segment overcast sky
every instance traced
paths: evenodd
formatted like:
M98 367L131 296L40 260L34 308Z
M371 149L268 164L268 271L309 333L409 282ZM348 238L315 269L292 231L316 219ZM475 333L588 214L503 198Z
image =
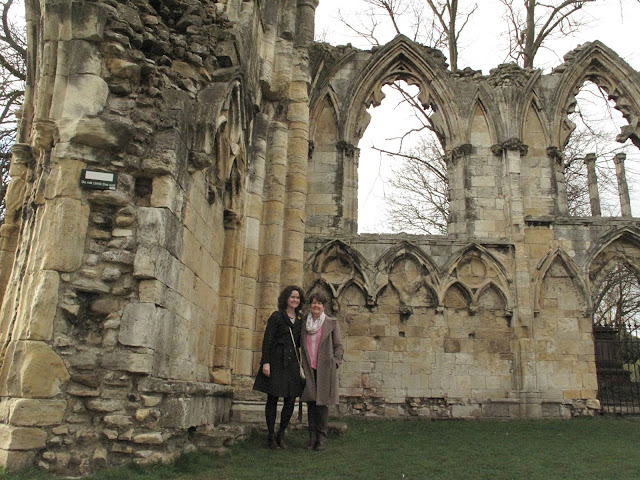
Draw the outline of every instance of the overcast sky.
M569 38L552 41L553 50L539 51L536 66L546 72L563 61L561 56L586 41L600 40L615 51L635 69L640 71L640 49L638 45L640 22L640 4L635 0L600 0L583 11L586 24L579 33ZM372 143L380 147L380 139L399 136L406 128L400 121L388 119L409 117L410 113L397 107L397 102L388 96L380 107L370 110L372 121L359 145L361 150L359 174L359 232L380 232L389 231L380 221L385 207L384 197L391 194L386 178L390 175L388 160L369 148ZM489 70L506 61L502 28L502 16L503 8L499 0L477 0L478 8L473 17L473 21L466 27L460 39L458 67L462 69L468 66L487 74ZM316 16L316 37L335 45L350 43L359 48L368 49L371 45L345 27L339 19L339 13L355 22L367 7L364 0L320 0ZM640 178L640 165L630 154L627 161L628 179L632 189L632 196L639 197L639 202L631 202L635 215L640 215L640 195L633 195L634 185ZM393 38L394 32L390 29L386 31L380 30L379 41L386 43Z

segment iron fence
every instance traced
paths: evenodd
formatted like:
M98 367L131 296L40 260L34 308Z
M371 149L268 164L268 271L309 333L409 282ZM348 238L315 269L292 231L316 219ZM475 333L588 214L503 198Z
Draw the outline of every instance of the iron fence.
M640 414L640 338L636 335L637 329L640 325L630 325L624 324L619 327L611 326L594 326L594 334L596 366L598 385L598 398L601 404L601 411L605 413L628 414Z

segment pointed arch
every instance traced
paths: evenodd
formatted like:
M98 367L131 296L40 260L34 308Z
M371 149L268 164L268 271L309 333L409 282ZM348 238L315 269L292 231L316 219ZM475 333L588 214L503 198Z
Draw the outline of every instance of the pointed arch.
M425 267L428 272L436 276L441 272L435 263L421 248L406 240L402 240L402 241L390 248L381 255L376 263L376 267L378 270L388 272L395 262L399 259L405 256L409 256L415 259L416 262Z
M638 74L630 65L618 56L615 52L599 41L595 41L582 45L565 56L566 62L553 72L561 75L557 88L550 104L556 106L552 115L553 123L553 138L559 147L564 146L566 140L575 127L567 123L567 112L571 112L576 101L575 96L585 81L591 81L607 92L610 99L615 102L615 108L619 110L628 123L622 130L616 141L623 143L629 138L636 146L640 147L640 84L637 80Z
M596 242L592 246L589 250L586 257L586 269L591 288L597 287L616 264L624 263L632 270L640 273L640 230L629 226L613 230L605 234Z
M432 297L434 302L437 302L437 286L439 282L439 269L433 260L420 248L409 241L404 240L388 249L377 261L375 267L377 271L382 273L376 277L377 281L373 293L374 298L378 298L381 292L390 282L390 275L395 265L404 259L408 259L418 265L422 270L422 283Z
M432 117L439 136L449 144L458 144L457 137L462 131L459 114L455 108L455 96L446 81L450 77L444 57L440 51L426 47L414 42L402 35L398 35L389 43L375 52L371 58L357 75L348 92L342 120L344 126L343 139L356 146L364 131L366 122L367 108L371 105L378 106L384 97L381 91L382 86L401 80L420 88L419 100L424 107L433 107L435 112Z
M353 281L347 283L341 288L339 296L340 304L345 306L345 297L352 294L350 293L356 290L358 297L358 301L355 305L362 306L367 306L367 295L360 285ZM346 305L350 305L347 302Z
M339 296L341 292L351 284L356 284L364 293L368 300L370 296L370 284L368 271L368 262L361 254L340 240L332 240L321 247L308 258L305 264L304 270L311 273L308 282L314 284L320 279L330 287L335 299Z
M497 142L496 139L495 127L490 121L490 116L488 111L478 92L475 100L472 104L471 114L469 117L468 134L467 132L468 143L475 146L490 147Z
M443 270L443 275L439 287L439 299L444 300L447 290L455 283L462 284L469 294L470 307L475 308L478 297L489 284L494 284L502 293L505 299L505 310L507 314L513 310L513 294L511 290L512 280L502 263L494 255L481 245L474 243L466 246L450 258Z
M446 308L452 308L458 310L468 308L470 308L473 302L473 296L471 291L466 286L459 282L456 281L449 284L443 292L442 297L438 303ZM464 300L464 305L460 302Z
M543 158L547 157L546 151L550 138L546 116L537 96L533 95L530 102L528 102L523 117L522 137L523 141L528 147L528 155L537 155Z
M334 90L331 86L327 86L314 103L310 105L310 124L309 139L313 141L316 137L316 132L318 125L318 121L325 112L326 108L330 108L335 121L336 137L336 141L338 140L339 132L340 103Z
M493 282L489 282L479 289L473 297L472 305L475 309L479 309L482 305L482 299L493 294L502 302L502 305L493 305L491 310L501 310L505 316L512 316L512 309L508 307L509 301L507 296L500 286Z
M590 312L590 306L588 292L583 276L578 266L564 250L556 248L545 255L536 268L533 281L534 287L534 313L537 314L541 311L541 302L543 282L552 267L557 264L561 265L569 275L579 295L578 300L585 316Z

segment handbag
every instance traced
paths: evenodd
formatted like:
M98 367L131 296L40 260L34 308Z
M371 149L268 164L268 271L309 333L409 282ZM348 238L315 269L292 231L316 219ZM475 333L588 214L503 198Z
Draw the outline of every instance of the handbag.
M296 346L291 327L289 327L291 337L294 348L294 349L299 366L299 370L300 380L302 381L303 385L306 383L306 376L300 360L300 354L298 349Z

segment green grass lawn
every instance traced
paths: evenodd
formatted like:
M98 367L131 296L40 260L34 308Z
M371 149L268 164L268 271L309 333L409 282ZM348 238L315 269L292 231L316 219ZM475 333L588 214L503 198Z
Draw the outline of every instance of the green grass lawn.
M375 420L347 419L349 430L344 437L329 438L328 449L322 453L304 450L307 438L306 431L295 431L288 435L289 449L270 451L265 448L265 434L256 433L249 441L235 446L225 455L190 454L182 457L174 464L149 467L130 466L100 472L88 478L96 480L207 479L215 480L306 479L392 480L399 479L524 479L531 480L570 479L589 480L640 479L640 418L582 418L570 420L492 422L407 420ZM50 479L55 477L39 472L0 475L0 479Z

